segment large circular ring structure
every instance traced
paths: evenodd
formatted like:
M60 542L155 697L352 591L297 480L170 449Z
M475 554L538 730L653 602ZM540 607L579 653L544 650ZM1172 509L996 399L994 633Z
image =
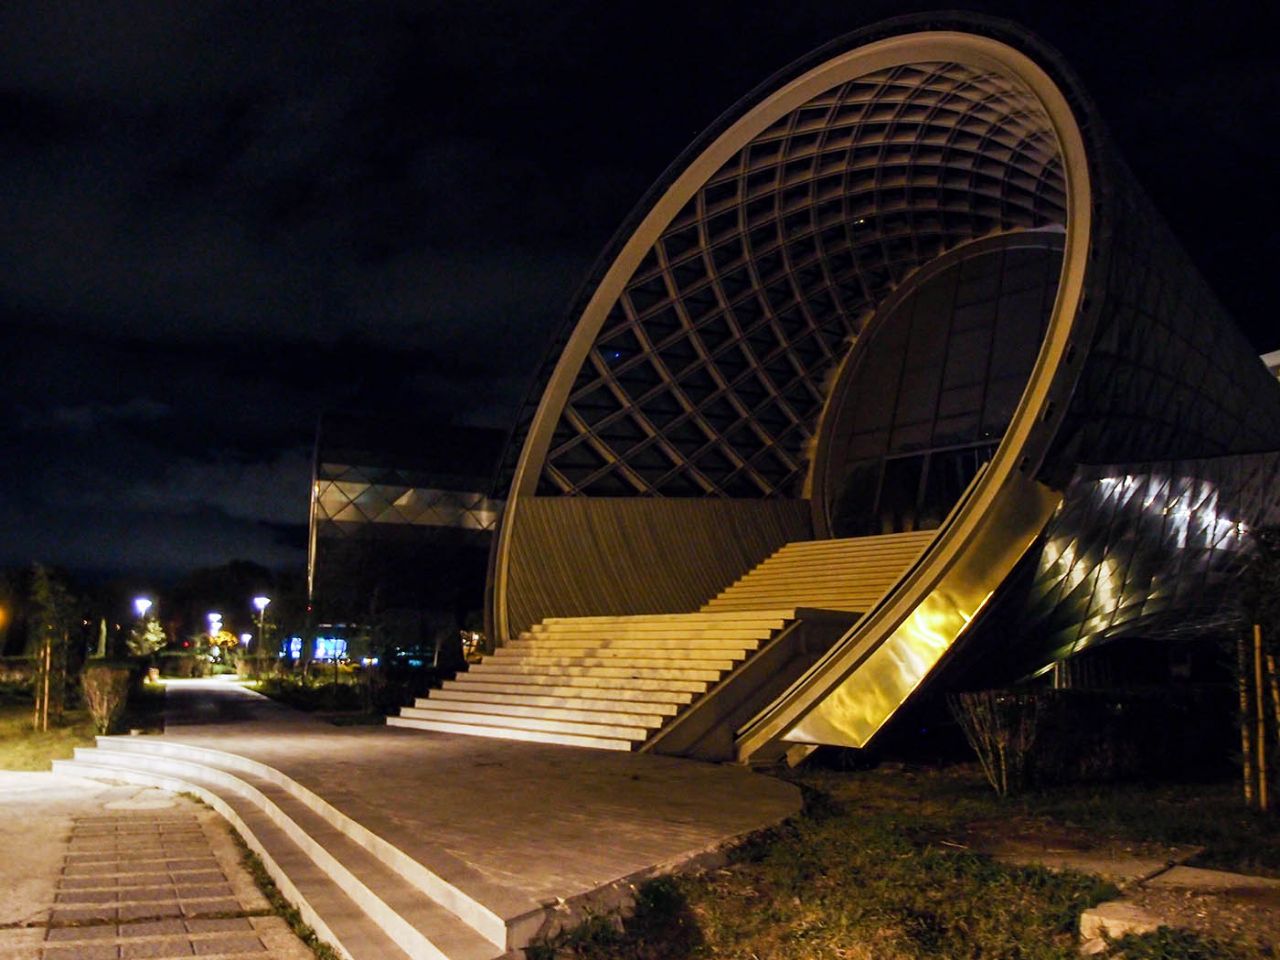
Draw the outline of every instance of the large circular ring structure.
M862 747L961 644L995 650L982 624L993 598L1072 639L1072 649L1176 615L1187 605L1167 571L1208 569L1209 561L1179 564L1189 540L1162 521L1191 514L1187 502L1225 504L1205 476L1263 475L1241 458L1280 449L1280 392L1115 154L1092 105L1056 54L1017 26L967 14L938 14L890 21L834 42L771 78L723 115L659 180L601 258L556 340L503 464L509 497L490 561L488 634L500 643L548 617L713 612L724 589L793 542L849 536L834 547L887 557L863 538L908 531L923 552L905 567L881 566L860 598L832 608L859 616L823 653L785 660L786 682L729 724L739 760L790 742ZM1133 526L1114 517L1114 489L1136 490L1135 475L1173 478L1134 510L1169 500L1128 574L1107 544ZM810 558L774 602L796 623L816 619L797 584L843 580ZM1019 636L1019 662L1056 655L1033 637ZM662 733L644 747L677 751L680 734ZM984 324L992 331L981 350L972 332ZM1232 464L1189 465L1192 458L1227 458ZM915 351L940 335L947 349ZM1004 291L1027 305L1006 312ZM821 558L831 543L795 552Z
M1013 472L1037 470L1074 382L1067 349L1078 333L1091 229L1091 178L1085 143L1071 103L1080 97L989 23L986 33L898 23L838 42L774 78L733 108L672 167L616 241L575 309L522 441L495 555L491 623L500 638L525 626L508 605L510 565L525 502L537 496L769 498L801 495L833 372L879 303L917 269L958 246L995 234L1059 225L1066 233L1057 301L1024 396L971 504L986 511Z

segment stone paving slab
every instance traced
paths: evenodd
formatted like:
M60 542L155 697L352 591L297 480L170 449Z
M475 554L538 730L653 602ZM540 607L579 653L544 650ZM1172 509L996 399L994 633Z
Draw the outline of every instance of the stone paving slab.
M113 786L53 773L19 774L0 772L0 819L5 855L0 861L0 901L5 909L0 927L0 960L121 960L184 957L310 960L312 953L269 908L269 904L241 864L240 853L225 822L211 810L168 792L134 786Z
M165 742L216 749L264 763L290 777L430 869L501 913L505 904L541 904L571 898L662 864L672 863L793 815L802 805L797 787L743 769L672 758L372 726L340 728L311 718L230 683L192 681L168 686Z
M1145 886L1156 888L1164 887L1189 889L1205 893L1260 891L1280 892L1280 879L1259 877L1224 871L1177 865L1148 881Z

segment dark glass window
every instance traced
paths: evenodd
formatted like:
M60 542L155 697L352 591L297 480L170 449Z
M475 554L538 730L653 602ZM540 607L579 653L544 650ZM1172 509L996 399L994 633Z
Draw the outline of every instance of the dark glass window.
M1024 239L985 242L979 251L960 251L953 261L915 283L871 325L853 365L833 439L834 484L828 483L834 536L852 536L938 528L985 461L990 459L1009 424L1031 372L1053 304L1061 258L1060 238L1047 236L1030 244Z

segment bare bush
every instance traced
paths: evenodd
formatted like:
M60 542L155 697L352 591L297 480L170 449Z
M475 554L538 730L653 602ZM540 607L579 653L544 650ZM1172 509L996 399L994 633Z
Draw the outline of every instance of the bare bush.
M93 665L86 668L83 674L83 689L85 702L99 734L110 733L122 714L127 701L131 673L126 668L103 665Z
M1005 691L979 691L959 694L950 698L950 706L969 743L977 755L988 780L999 796L1004 797L1023 788L1028 780L1030 752L1035 740L1040 702L1035 696L1024 696Z

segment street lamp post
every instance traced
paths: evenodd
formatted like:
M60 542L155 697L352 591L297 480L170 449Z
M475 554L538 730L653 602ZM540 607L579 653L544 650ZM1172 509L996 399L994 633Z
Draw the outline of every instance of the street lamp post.
M253 598L252 603L258 612L258 632L259 652L262 653L264 648L262 643L265 639L265 610L271 601L270 597L260 595Z
M210 649L209 653L212 657L212 648L217 646L219 636L223 629L222 615L218 612L210 612L207 614L209 643Z
M133 606L139 624L132 629L145 631L148 613L154 604L150 598L143 596L134 597ZM100 631L98 653L99 658L106 655L106 633L104 621ZM117 632L117 644L119 642Z

